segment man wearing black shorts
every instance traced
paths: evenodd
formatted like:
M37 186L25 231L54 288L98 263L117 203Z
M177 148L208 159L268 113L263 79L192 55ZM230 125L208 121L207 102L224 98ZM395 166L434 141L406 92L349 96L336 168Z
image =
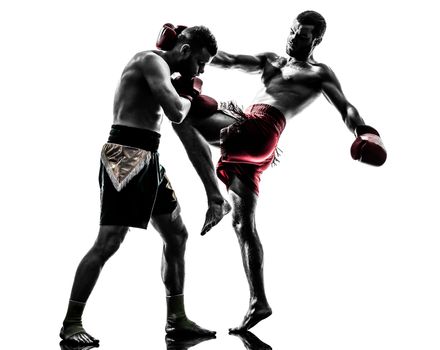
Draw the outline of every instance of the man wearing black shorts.
M196 76L203 73L205 66L217 52L216 39L205 26L187 27L166 25L158 38L158 48L164 42L171 46L164 50L150 50L137 53L125 67L114 100L114 118L108 141L102 148L100 173L101 207L100 229L95 243L79 264L74 280L67 313L59 336L65 341L80 346L97 346L99 341L86 332L82 325L82 315L87 300L93 289L104 264L118 249L130 227L146 229L150 220L163 239L162 278L166 289L167 311L166 333L173 335L213 336L215 332L203 329L186 317L183 298L184 270L184 259L187 231L180 215L180 208L164 169L159 162L158 150L163 114L174 123L181 123L190 109L192 99L200 93L201 82ZM176 77L170 78L173 73L181 73Z

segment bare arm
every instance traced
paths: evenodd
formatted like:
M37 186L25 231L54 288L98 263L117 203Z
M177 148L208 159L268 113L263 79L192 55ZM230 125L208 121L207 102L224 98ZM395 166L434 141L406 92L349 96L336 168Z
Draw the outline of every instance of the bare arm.
M249 73L261 73L267 60L269 55L275 55L270 53L264 53L253 56L251 55L236 55L224 52L225 51L217 51L219 52L215 55L210 64L217 67L224 68L233 68L242 70Z
M174 123L181 123L186 116L191 106L191 102L187 99L180 97L171 83L169 67L163 59L155 54L146 54L140 63L144 76L148 83L153 95L161 106L166 116Z
M340 113L344 122L350 131L354 133L355 128L359 125L364 125L365 123L363 119L360 116L356 108L350 103L348 101L343 93L339 82L334 73L328 67L324 67L325 71L325 76L324 81L322 85L322 91L327 100L335 106Z

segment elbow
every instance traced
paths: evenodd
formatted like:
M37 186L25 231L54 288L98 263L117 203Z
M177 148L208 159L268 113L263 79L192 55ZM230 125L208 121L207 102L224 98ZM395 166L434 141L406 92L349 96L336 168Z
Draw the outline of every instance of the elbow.
M188 100L188 106L187 106L179 100L176 104L172 105L165 113L170 121L174 123L178 124L182 123L186 116L188 110L189 110L190 103Z
M172 123L178 124L182 123L185 118L185 114L181 111L177 111L169 115L168 116L168 117Z
M182 115L180 117L173 120L171 121L175 124L180 124L184 121L185 117L186 116Z

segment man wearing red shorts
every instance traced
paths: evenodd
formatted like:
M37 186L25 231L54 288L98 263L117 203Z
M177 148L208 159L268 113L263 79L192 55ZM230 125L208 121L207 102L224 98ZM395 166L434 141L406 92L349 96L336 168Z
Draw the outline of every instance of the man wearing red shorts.
M115 94L113 123L108 140L102 148L99 179L101 198L100 228L96 241L81 261L76 271L66 315L60 333L64 343L76 346L97 346L99 341L84 330L82 323L82 315L87 301L97 281L104 264L118 250L130 227L146 229L150 221L163 240L162 277L165 286L167 307L166 333L172 335L211 337L216 333L200 327L186 317L183 298L185 269L184 260L185 248L188 234L180 214L180 208L171 185L159 160L160 127L164 116L174 123L180 123L186 117L194 97L200 93L201 82L196 76L203 73L205 66L217 52L216 40L208 28L200 26L187 28L166 25L158 39L158 48L163 41L173 42L172 48L165 50L150 50L137 53L125 67ZM170 76L175 73L181 73L174 80Z
M212 61L212 65L222 68L237 68L250 73L260 73L263 85L257 94L252 104L244 113L232 105L219 107L215 100L207 96L200 95L193 103L190 113L182 124L173 125L185 147L189 157L202 180L207 194L219 194L208 143L221 148L221 157L217 166L217 176L227 185L232 201L233 225L239 241L243 263L250 290L249 308L242 323L230 331L235 332L247 331L272 313L265 294L263 275L263 251L255 225L255 209L257 204L260 175L275 159L277 142L287 122L322 93L338 109L346 126L356 137L351 149L352 158L378 167L386 161L386 153L378 132L373 128L366 125L354 106L348 102L335 75L329 67L314 60L312 51L321 41L326 28L326 22L318 12L306 11L297 16L290 30L286 47L288 59L269 52L253 56L249 55L235 55L219 51ZM214 212L206 220L201 233L204 234L217 223L221 213L219 208L218 213Z

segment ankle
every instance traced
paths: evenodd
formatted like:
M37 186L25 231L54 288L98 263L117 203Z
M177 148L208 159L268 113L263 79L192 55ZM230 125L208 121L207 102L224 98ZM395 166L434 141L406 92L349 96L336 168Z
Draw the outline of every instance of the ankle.
M184 304L184 295L182 294L177 294L179 295L168 296L166 297L167 307L167 320L172 321L176 321L182 319L186 317L186 314Z
M269 305L266 297L252 297L249 302L249 304L251 307L262 308L266 308L270 309L270 307Z
M222 205L225 201L225 200L221 194L217 196L212 196L208 198L208 206L218 205Z

